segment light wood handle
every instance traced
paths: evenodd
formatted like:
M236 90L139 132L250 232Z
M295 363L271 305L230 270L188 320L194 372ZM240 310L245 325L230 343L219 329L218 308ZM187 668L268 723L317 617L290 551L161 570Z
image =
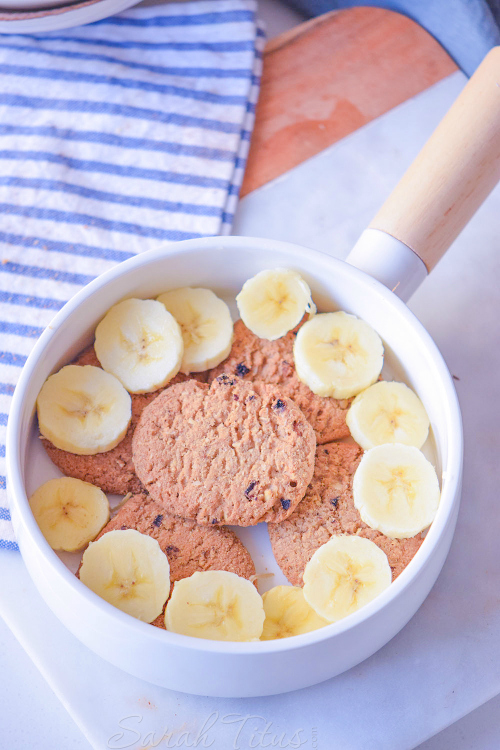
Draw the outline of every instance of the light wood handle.
M384 231L406 244L421 258L429 270L433 268L500 179L500 46L489 52L444 118L371 223L370 227Z

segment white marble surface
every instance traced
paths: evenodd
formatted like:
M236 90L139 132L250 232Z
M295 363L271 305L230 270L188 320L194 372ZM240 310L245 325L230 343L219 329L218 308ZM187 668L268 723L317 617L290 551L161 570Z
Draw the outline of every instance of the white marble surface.
M319 686L284 696L246 700L205 699L173 693L141 682L117 670L83 648L59 624L39 598L16 555L0 552L0 611L94 748L117 747L172 746L193 742L205 721L216 721L206 736L216 748L259 747L251 731L271 721L271 733L287 732L288 743L300 728L304 748L363 750L409 750L500 693L500 563L497 540L498 514L497 466L500 447L497 389L500 351L496 345L500 304L497 290L499 274L498 236L500 189L496 190L409 304L440 345L456 381L464 418L466 449L463 501L455 540L441 576L426 602L406 628L375 656L349 672ZM463 84L458 74L356 133L241 203L237 225L241 233L286 238L343 256ZM4 679L0 681L3 734L10 750L21 748L85 747L63 720L52 695L39 680L29 678L30 665L13 656L6 640L0 645ZM489 750L500 746L500 729L494 725L498 698L471 717L428 742L427 750ZM226 724L228 714L263 716L248 722L238 737L239 724ZM32 712L26 720L24 695ZM173 732L169 740L159 741L166 731ZM23 695L22 710L15 692Z
M91 746L22 647L0 618L0 673L10 678L0 684L0 734L2 746L13 750L25 750L29 748L44 750L91 750ZM479 708L420 746L418 750L496 750L500 745L500 695Z

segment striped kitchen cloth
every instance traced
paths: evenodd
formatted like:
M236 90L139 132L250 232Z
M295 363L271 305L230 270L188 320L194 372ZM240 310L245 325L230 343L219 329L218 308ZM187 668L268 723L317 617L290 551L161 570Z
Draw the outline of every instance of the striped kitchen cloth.
M245 165L258 91L264 33L256 20L256 6L253 0L207 0L136 8L85 27L39 35L0 35L0 374L0 548L17 549L10 520L5 477L5 431L13 388L33 343L58 309L84 284L122 260L170 241L229 233Z

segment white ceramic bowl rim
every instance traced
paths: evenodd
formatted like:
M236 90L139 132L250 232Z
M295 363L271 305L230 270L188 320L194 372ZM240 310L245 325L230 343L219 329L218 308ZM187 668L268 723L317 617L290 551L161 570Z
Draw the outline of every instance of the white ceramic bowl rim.
M461 416L453 380L438 348L423 326L400 299L380 283L354 267L329 255L293 244L258 238L230 237L211 237L172 244L161 250L147 251L121 263L101 275L81 290L58 312L49 326L38 339L23 369L14 394L7 429L7 479L10 496L32 542L40 548L54 573L86 599L90 608L94 607L110 618L116 619L134 637L162 641L166 638L174 645L196 651L233 654L257 654L296 650L330 638L367 620L391 601L397 598L426 565L432 550L439 541L452 513L460 483L463 447ZM76 578L46 542L31 512L24 486L21 462L20 429L22 411L29 382L49 341L70 315L95 292L117 277L131 272L138 267L153 264L166 255L172 257L195 250L224 248L229 246L236 248L275 249L284 251L302 267L307 256L314 256L317 261L329 266L328 271L346 277L347 283L353 277L391 304L418 332L429 362L447 391L446 408L447 435L454 437L449 440L447 462L443 469L442 493L439 509L422 545L408 566L388 588L373 601L347 618L312 632L286 639L249 643L212 641L171 633L142 622L120 611L100 598Z

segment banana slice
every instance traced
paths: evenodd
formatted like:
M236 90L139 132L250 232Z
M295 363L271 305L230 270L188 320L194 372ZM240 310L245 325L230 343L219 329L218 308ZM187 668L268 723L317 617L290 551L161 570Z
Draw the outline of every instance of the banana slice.
M261 640L267 640L284 638L309 632L330 624L318 615L305 600L302 588L291 586L279 585L264 593L263 598L264 609L266 617L263 628Z
M189 577L176 582L165 612L165 626L169 631L200 638L227 641L256 641L261 637L265 616L262 599L252 583L234 573L225 571L205 571L195 573Z
M161 613L170 591L170 570L167 556L163 553L157 540L134 529L110 531L104 534L98 541L91 543L84 553L79 574L80 580L89 588L112 605L138 619L150 623Z
M392 575L386 554L372 541L362 537L354 536L340 535L333 537L316 551L306 566L303 577L304 583L303 592L306 600L319 616L330 622L335 622L353 613L371 601L391 584Z
M157 298L173 316L180 325L184 344L184 353L181 365L181 371L187 374L191 372L201 372L214 367L221 363L228 355L231 349L233 338L233 324L228 306L209 289L184 287L164 293Z
M71 552L81 549L94 539L110 518L109 504L106 496L98 487L75 478L63 477L47 481L34 492L29 501L33 514L45 538L53 549Z
M132 393L144 393L153 391L165 385L176 375L180 368L183 354L183 342L180 327L173 317L162 304L154 300L128 299L113 306L97 326L95 334L95 352L103 368L117 377L127 390Z
M400 443L421 448L427 438L429 429L429 419L421 402L414 392L403 383L379 381L357 395L346 414L346 422L353 438L364 450L387 443Z
M98 367L68 365L49 377L42 387L37 399L37 409L39 428L42 435L58 448L79 455L93 455L111 450L124 438L131 419L131 398L117 378Z
M246 281L236 298L236 302L243 322L254 334L263 339L274 340L279 338L298 325L305 313L315 315L316 307L312 301L310 288L297 272L287 269L278 268L273 270L263 270L250 279Z
M353 499L363 521L370 527L379 531L389 537L398 539L413 537L431 524L436 514L440 497L439 483L434 467L417 448L396 443L374 447L365 453L354 475L353 482Z
M318 314L299 329L294 346L294 359L298 377L316 394L323 397L330 396L340 400L356 395L376 381L381 371L383 363L383 346L380 337L365 321L344 312Z

